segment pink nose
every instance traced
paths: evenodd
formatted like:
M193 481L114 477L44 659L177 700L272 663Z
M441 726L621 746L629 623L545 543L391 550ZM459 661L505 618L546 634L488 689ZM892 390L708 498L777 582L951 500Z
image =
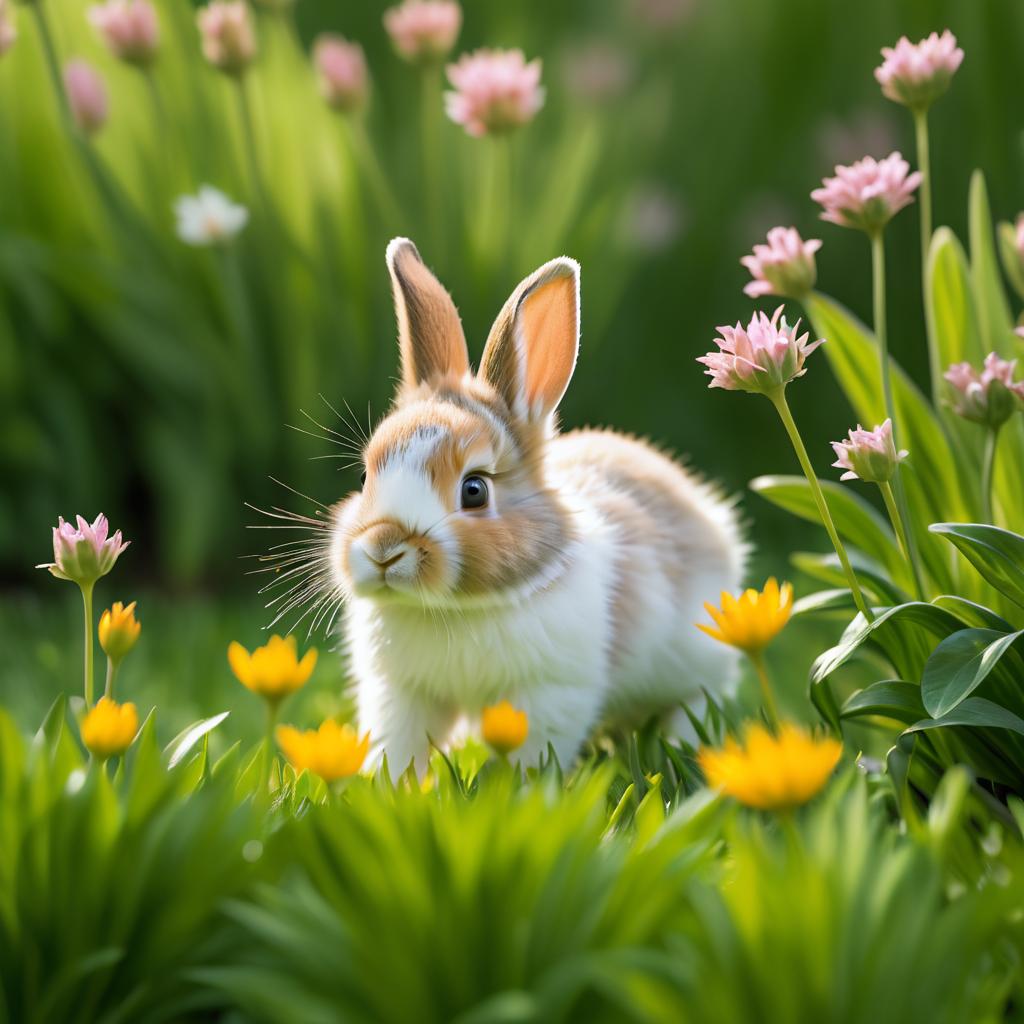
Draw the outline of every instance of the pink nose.
M389 523L381 523L367 529L357 541L367 557L382 572L401 561L408 550L405 531L395 524Z

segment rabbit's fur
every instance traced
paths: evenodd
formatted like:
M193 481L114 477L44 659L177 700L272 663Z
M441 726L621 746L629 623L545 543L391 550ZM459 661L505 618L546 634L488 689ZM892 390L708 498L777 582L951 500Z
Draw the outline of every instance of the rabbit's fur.
M718 693L734 685L736 654L694 629L703 601L739 587L745 547L734 509L718 492L643 441L601 429L558 434L554 414L576 365L579 323L579 267L571 258L553 259L517 286L490 331L478 373L472 373L459 316L451 299L407 239L394 239L387 251L399 327L402 377L395 404L365 446L365 484L333 509L331 564L346 598L345 627L355 681L359 724L396 771L415 761L422 770L432 741L442 744L477 719L484 707L506 699L529 714L529 736L518 757L534 763L550 743L565 767L601 721L637 721L698 696L702 687Z

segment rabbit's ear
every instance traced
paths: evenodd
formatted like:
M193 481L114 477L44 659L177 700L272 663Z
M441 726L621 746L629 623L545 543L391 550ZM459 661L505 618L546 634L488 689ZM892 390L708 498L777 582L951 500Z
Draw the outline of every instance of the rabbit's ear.
M545 264L522 282L512 294L493 325L481 361L480 376L500 393L516 417L534 422L545 418L555 410L564 394L576 364L579 340L579 264L571 258L560 257Z
M470 371L466 342L458 312L449 294L423 262L414 244L406 238L395 238L388 245L386 259L392 281L401 356L402 382L405 387L414 387L424 382L452 375L460 377Z

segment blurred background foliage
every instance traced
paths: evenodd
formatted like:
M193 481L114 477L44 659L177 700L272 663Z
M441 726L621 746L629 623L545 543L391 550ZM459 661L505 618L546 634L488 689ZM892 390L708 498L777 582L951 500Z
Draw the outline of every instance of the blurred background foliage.
M663 441L738 494L755 474L795 470L768 403L709 393L693 358L707 349L715 325L749 315L739 258L777 222L823 238L819 284L867 317L870 267L863 237L818 223L808 193L836 162L912 148L910 119L880 95L871 73L882 45L950 26L968 55L961 75L931 117L936 220L962 232L971 167L984 165L997 219L1011 218L1020 207L1021 134L1017 106L1024 11L1016 0L871 0L855 5L828 0L635 0L467 5L457 54L483 46L515 46L544 60L545 107L510 143L512 174L507 208L489 192L496 146L449 123L417 71L393 55L380 21L385 2L337 5L303 0L291 12L257 11L260 57L248 74L260 180L247 162L235 87L201 59L192 5L158 0L164 43L151 80L108 55L85 20L86 0L57 0L51 17L60 59L83 55L102 70L111 92L111 116L87 161L63 131L29 8L14 8L20 39L0 61L0 574L8 635L33 628L35 564L48 558L46 527L60 514L104 512L134 540L125 571L165 594L242 592L256 606L239 557L266 549L265 535L244 532L259 517L244 507L282 505L308 513L315 507L271 479L330 505L359 481L331 443L292 429L349 431L334 414L348 403L359 422L381 415L391 394L397 358L383 249L393 234L411 235L459 303L472 353L478 354L493 316L519 277L554 254L570 253L583 263L584 349L562 412L566 426L606 423ZM352 123L328 111L317 93L307 50L320 31L338 31L365 47L373 85L366 121ZM915 217L905 217L890 228L892 352L920 380L924 377ZM206 182L251 208L251 223L227 250L189 249L175 236L172 202ZM822 365L789 392L822 474L853 415ZM759 553L757 572L784 572L788 550L812 545L799 523L747 491L743 503ZM440 191L429 194L422 156L422 131L438 133L442 167ZM25 655L45 668L39 649Z

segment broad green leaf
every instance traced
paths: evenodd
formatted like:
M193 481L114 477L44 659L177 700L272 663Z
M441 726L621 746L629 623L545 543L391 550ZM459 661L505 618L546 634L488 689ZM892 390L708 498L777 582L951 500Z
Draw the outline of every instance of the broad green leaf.
M981 697L969 697L958 705L955 709L940 718L923 720L911 726L906 732L911 733L952 726L966 726L976 728L1007 729L1024 736L1024 720L1001 706Z
M971 523L939 522L931 525L930 530L949 539L974 566L986 581L1016 604L1024 608L1024 537L991 525Z
M823 481L821 485L830 511L840 536L886 568L891 575L908 583L906 568L892 531L886 519L871 504L849 487L830 481ZM749 485L752 490L773 504L810 522L821 525L821 520L807 480L803 476L789 475L768 475L755 478Z
M950 611L963 621L964 626L991 629L1004 633L1013 632L1013 626L1003 618L984 606L955 595L940 595L933 599L931 603Z
M965 629L951 635L940 642L926 664L922 675L921 692L923 703L932 717L938 718L948 713L978 688L1010 648L1024 635L1024 631L1002 634L986 629Z
M187 728L174 739L168 746L165 751L169 756L168 768L173 768L181 762L196 744L227 718L230 712L226 711L197 722Z
M846 577L837 556L833 553L821 554L795 551L790 560L797 569L811 577L836 587L846 586ZM876 596L876 603L887 605L901 604L911 600L910 595L892 583L881 573L865 567L861 561L851 556L854 572L863 589Z
M921 719L927 713L922 703L920 686L900 680L882 680L852 694L842 706L841 717L845 719L869 716L880 716L894 719L909 725Z

